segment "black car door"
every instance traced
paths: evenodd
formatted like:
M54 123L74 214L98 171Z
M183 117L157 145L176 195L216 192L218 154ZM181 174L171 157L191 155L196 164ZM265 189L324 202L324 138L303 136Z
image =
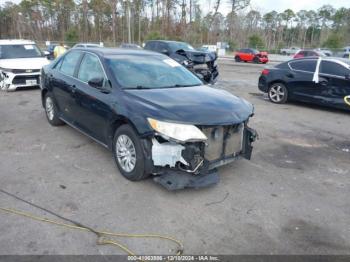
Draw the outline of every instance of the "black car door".
M91 53L85 53L85 54L81 61L79 69L77 72L77 78L80 82L76 87L73 97L75 101L74 116L77 126L86 133L103 143L106 144L108 123L111 116L111 111L109 106L109 102L111 98L110 92L111 88L107 79L105 72L98 56ZM103 79L103 88L91 87L88 82L93 79Z
M334 107L350 109L348 105L345 103L344 98L350 95L350 72L348 64L343 64L336 61L323 60L321 63L320 74L320 79L323 79L325 86L322 96L324 97L324 103L329 106L334 106Z
M325 87L323 82L315 83L313 79L316 69L317 63L317 59L307 59L303 60L298 60L289 62L289 67L292 69L285 74L285 80L288 86L289 94L290 98L307 102L319 102L323 99L320 97L324 91Z
M61 116L68 122L73 123L72 109L74 106L75 101L72 98L71 94L77 84L77 81L74 77L75 71L83 53L79 51L71 51L64 56L54 68L49 76L52 88L52 92L54 96L56 104L59 110Z

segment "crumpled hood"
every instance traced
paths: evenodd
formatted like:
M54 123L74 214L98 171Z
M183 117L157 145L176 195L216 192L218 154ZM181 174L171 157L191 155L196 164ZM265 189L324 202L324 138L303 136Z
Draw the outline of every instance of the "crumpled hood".
M209 62L214 61L217 59L217 56L215 52L211 52L197 51L193 50L195 51L183 51L185 52L187 57L192 61L196 63L205 63Z
M0 59L0 68L15 69L40 69L45 65L49 64L50 62L47 58L43 57L39 57L35 58L27 58L7 59Z
M252 104L225 91L205 86L197 86L193 87L173 88L160 89L138 90L124 90L127 94L125 103L134 107L130 107L130 111L142 112L144 117L152 117L160 120L199 125L216 125L235 124L240 123L248 119L253 114L253 108ZM137 109L133 106L137 105Z

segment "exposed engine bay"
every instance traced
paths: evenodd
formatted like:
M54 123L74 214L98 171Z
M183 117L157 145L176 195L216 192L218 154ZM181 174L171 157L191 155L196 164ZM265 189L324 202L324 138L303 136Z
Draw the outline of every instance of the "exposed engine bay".
M155 181L172 190L180 189L188 187L201 187L208 186L219 181L216 172L216 168L234 161L241 157L250 159L252 152L252 144L256 139L257 135L256 131L249 128L246 122L240 124L224 126L202 126L198 127L207 137L207 141L197 141L182 143L166 139L160 135L156 135L152 140L152 158L155 168L155 173L161 176L166 175L162 178L156 177Z
M219 74L217 64L217 54L214 52L187 51L183 50L177 50L176 53L177 57L174 59L179 61L182 65L198 76L206 83L212 84L216 82ZM178 60L180 60L181 57L181 61Z

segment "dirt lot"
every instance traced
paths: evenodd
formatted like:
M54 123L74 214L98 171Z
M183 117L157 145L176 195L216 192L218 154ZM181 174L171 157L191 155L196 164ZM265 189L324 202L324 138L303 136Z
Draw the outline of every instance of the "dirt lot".
M250 125L259 131L260 140L256 143L252 161L241 160L220 169L221 182L212 188L169 192L149 180L135 183L127 181L118 172L109 151L67 126L55 128L49 125L40 104L39 90L25 91L10 93L0 93L0 188L4 189L82 223L105 230L134 233L160 233L174 236L183 241L186 254L350 254L350 135L349 113L300 104L273 105L257 89L257 78L263 66L247 64L237 64L225 59L220 63L221 80L216 87L225 89L254 103L256 114ZM123 254L119 249L95 245L95 236L91 234L71 232L59 227L49 225L6 214L0 212L0 254ZM174 245L158 241L126 240L131 249L144 254L156 254L173 252ZM45 213L1 194L0 206L17 208L41 215Z

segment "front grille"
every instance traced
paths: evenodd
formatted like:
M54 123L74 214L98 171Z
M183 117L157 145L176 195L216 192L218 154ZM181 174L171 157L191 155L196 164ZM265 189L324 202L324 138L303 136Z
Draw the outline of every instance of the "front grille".
M26 80L35 80L37 81L37 85L41 84L40 83L40 79L39 75L34 76L30 75L17 75L19 76L15 76L12 82L15 85L26 85Z
M13 69L12 72L17 74L22 73L35 73L40 72L40 69Z
M231 126L223 126L207 127L202 129L203 133L207 136L208 140L207 141L207 145L205 148L204 157L209 161L213 161L221 159L232 156L236 156L241 152L242 148L242 143L244 127L243 123Z

